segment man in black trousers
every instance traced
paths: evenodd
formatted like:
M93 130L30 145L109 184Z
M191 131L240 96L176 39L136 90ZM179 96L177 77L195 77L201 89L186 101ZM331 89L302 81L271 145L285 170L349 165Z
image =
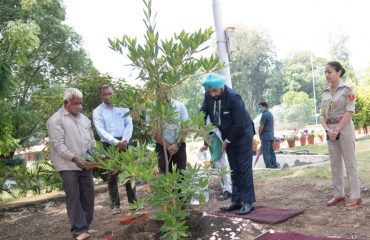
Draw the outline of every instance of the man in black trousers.
M252 157L253 159L252 147L253 137L255 133L253 122L245 108L245 104L240 95L230 88L225 85L225 77L218 74L211 73L204 78L202 84L206 90L203 104L201 109L214 125L220 129L223 141L222 147L222 151L226 151L231 171L232 191L231 204L226 207L222 207L220 211L230 211L237 210L235 214L242 215L247 214L254 210L253 204L255 201L255 196L253 180L252 165Z
M132 117L128 115L129 109L114 106L112 102L113 89L108 85L103 85L99 90L100 98L102 102L93 112L93 122L99 136L100 136L102 143L105 148L112 146L116 147L124 152L128 147L128 145L132 136L133 128ZM111 202L110 205L111 206L113 215L121 213L120 206L120 199L118 189L118 172L116 173L108 173L107 179L108 185L108 190ZM129 203L133 203L136 199L135 188L132 188L130 180L125 184L127 197Z

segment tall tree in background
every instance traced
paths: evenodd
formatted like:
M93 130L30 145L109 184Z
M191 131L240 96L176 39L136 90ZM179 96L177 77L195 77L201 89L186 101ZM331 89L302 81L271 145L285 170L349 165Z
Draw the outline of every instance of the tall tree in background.
M12 115L12 104L14 100L10 97L15 84L13 77L12 70L17 66L22 65L25 61L28 53L36 50L39 46L39 40L37 36L39 32L38 26L33 22L10 21L5 24L3 24L0 33L0 121L2 125L0 129L0 159L8 156L10 152L12 152L17 145L18 140L14 136L14 130Z
M335 35L332 35L329 40L330 50L329 49L330 55L330 57L334 60L344 63L348 63L350 58L350 52L346 45L349 39L349 35L345 34L339 34Z
M271 107L272 106L277 105L281 103L281 95L285 92L287 91L287 82L286 82L282 73L283 69L283 64L279 61L275 61L275 63L272 72L271 77L267 79L266 84L267 85L264 90L264 101L267 101Z
M358 84L358 78L357 78L354 70L350 64L350 52L346 45L349 39L349 35L347 34L339 33L339 34L331 36L329 41L330 53L330 61L339 61L346 70L346 74L342 77L344 81L356 85Z
M41 0L37 1L15 0L6 0L1 2L0 9L0 32L5 40L10 25L14 37L4 46L9 49L9 46L23 43L24 48L19 48L13 55L16 59L7 65L1 64L9 68L2 68L0 75L4 73L3 69L8 71L7 77L6 85L3 76L1 82L3 99L6 99L10 104L9 118L11 119L12 129L12 137L18 140L21 145L27 145L29 139L40 133L40 118L38 115L39 110L37 105L32 102L32 97L35 92L54 86L73 82L95 70L94 69L90 60L81 46L81 37L68 26L63 23L65 19L65 10L60 0ZM33 32L33 40L38 42L38 48L33 48L29 43L24 41L23 34ZM28 31L21 31L27 27ZM21 53L20 49L24 49Z
M314 113L314 109L313 100L309 98L308 93L301 92L289 91L282 96L281 99L282 104L279 107L275 113L276 119L278 119L279 127L283 129L299 128L309 124L313 124L315 122Z
M198 115L204 98L204 89L202 85L201 84L201 79L194 77L185 82L180 88L178 88L174 89L174 96L179 100L184 103L187 109L189 116L193 116Z
M327 87L327 83L325 79L324 72L325 65L328 61L326 59L318 57L312 54L313 65L313 69L312 71L311 56L311 52L306 51L304 52L300 52L294 53L288 57L283 61L283 77L286 82L287 90L289 91L302 92L306 93L312 100L314 98L313 83L313 76L315 80L316 103L318 107L321 100L321 94L323 90Z
M274 72L275 74L275 80L279 81L280 79L278 74L279 68L276 68L277 61L275 51L274 53L272 42L268 34L262 31L258 31L251 29L241 28L236 31L235 37L237 44L237 51L233 57L232 56L231 70L233 82L233 88L237 89L245 101L248 110L252 113L256 112L258 102L265 99L265 95L274 98L266 100L274 101L275 98L271 92L266 91L268 79L272 78ZM275 85L280 89L281 89L285 86L278 84Z

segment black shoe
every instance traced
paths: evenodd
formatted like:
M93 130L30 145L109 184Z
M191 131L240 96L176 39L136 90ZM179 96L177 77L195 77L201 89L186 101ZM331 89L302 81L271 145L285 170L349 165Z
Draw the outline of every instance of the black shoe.
M223 212L226 212L240 209L244 206L243 205L234 203L232 203L228 206L226 207L222 207L219 209Z
M255 209L253 205L251 204L244 204L241 209L240 209L237 211L236 212L237 215L245 215L249 213Z
M224 193L218 197L217 200L220 201L224 201L231 198L232 194L228 191L224 191L226 192L222 192Z

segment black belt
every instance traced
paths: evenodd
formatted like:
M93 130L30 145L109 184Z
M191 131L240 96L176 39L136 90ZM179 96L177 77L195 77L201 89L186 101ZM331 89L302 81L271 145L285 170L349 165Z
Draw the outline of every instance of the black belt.
M342 117L339 117L335 118L331 118L327 119L326 123L329 124L336 124L340 123L340 122L342 119Z

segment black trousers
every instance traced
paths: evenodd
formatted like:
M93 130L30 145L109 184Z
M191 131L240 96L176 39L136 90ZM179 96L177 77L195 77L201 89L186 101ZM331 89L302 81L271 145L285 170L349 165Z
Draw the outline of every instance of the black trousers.
M181 144L177 153L171 156L167 150L167 154L170 160L169 163L169 172L173 172L173 165L176 165L177 169L180 170L185 170L186 168L187 161L186 150L186 145L183 141ZM156 143L155 151L157 152L157 157L158 165L160 173L165 173L166 171L166 162L163 145Z
M116 207L120 207L120 198L118 190L118 178L119 172L116 173L110 172L106 174L108 175L107 176L108 191L110 198L110 207L112 208ZM127 195L128 203L132 203L137 200L136 195L136 188L132 188L131 183L129 180L125 185ZM112 145L107 143L103 142L104 149L105 148L107 148Z
M232 195L231 202L239 204L251 204L256 201L254 188L253 177L252 163L253 159L252 146L252 137L246 141L238 142L237 143L238 139L228 145L226 150L231 171L232 191Z
M71 227L71 232L74 237L78 236L82 233L87 232L93 219L94 207L94 199L95 195L94 188L93 178L91 169L79 171L75 170L65 171L61 171L59 172L62 178L63 182L64 191L66 195L66 205L67 213Z

